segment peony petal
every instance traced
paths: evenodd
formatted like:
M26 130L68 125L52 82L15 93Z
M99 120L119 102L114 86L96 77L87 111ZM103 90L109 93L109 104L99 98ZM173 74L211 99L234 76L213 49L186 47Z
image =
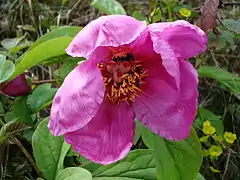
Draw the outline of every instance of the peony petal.
M94 117L98 110L103 100L104 96L104 85L101 73L93 61L87 60L75 68L66 78L62 85L59 89L54 98L51 110L49 126L50 129L55 136L78 130L84 126Z
M150 30L151 34L158 36L162 39L167 42L181 60L182 59L190 58L202 52L206 51L207 45L207 37L205 33L202 30L196 26L191 24L186 21L182 20L177 20L179 21L164 23L156 23L149 25L148 29Z
M72 145L73 149L92 161L103 164L108 164L114 162L123 158L127 155L130 150L132 143L134 131L134 114L133 110L130 106L125 103L122 103L118 105L113 105L108 101L104 101L95 117L84 127L77 131L65 134L65 138L66 142Z
M74 39L66 50L68 54L74 57L88 57L97 47L102 46L118 46L130 43L136 39L146 27L146 22L139 21L129 16L121 15L110 15L108 16L103 16L93 21L80 31Z
M162 74L161 78L157 79L153 78L144 89L144 94L137 99L133 105L134 110L138 119L145 125L154 132L168 139L175 140L181 140L188 137L189 131L195 117L197 105L197 98L198 94L197 85L198 84L197 77L197 73L190 63L184 60L180 60L180 89L176 90L167 84L169 74L163 69L161 70Z
M145 79L147 82L150 77L150 79L154 78L158 78L162 75L160 70L159 69L163 68L162 63L162 58L160 54L155 52L153 48L153 42L150 35L149 31L146 30L145 32L141 34L141 36L137 38L134 42L130 44L132 48L132 52L134 57L138 60L139 60L144 64L144 68L149 71L147 72L148 76ZM173 87L173 88L178 89L179 85L175 82L180 80L179 79L177 71L179 69L178 65L178 61L176 58L176 62L169 66L169 68L167 68L163 67L173 72L169 74L173 74L176 73L176 76L176 77L169 76L167 83ZM164 61L168 63L170 62L171 64L171 61ZM171 66L176 68L172 68L172 70L171 70ZM158 43L154 44L158 46Z
M165 68L167 72L175 81L176 87L179 88L180 79L179 78L179 62L178 58L176 54L172 48L164 39L154 32L151 32L151 29L150 31L150 35L153 42L153 48L155 52L160 54L161 55L162 63L163 67Z

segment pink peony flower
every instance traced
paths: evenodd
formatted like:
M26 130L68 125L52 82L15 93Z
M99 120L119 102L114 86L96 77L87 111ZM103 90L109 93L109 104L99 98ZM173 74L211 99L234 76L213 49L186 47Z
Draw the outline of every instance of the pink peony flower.
M51 111L49 126L52 133L56 136L64 134L65 141L72 145L74 149L87 158L97 163L108 164L121 159L126 156L132 145L135 125L134 121L135 117L143 124L155 133L165 138L172 140L180 140L187 138L196 113L198 91L197 89L198 79L196 70L193 67L186 59L206 50L207 38L203 31L197 27L185 21L181 20L173 22L152 24L147 26L145 22L141 22L129 16L117 15L101 17L93 21L84 28L74 39L66 50L68 54L74 57L86 57L87 59L73 70L67 77L55 96Z
M31 87L28 83L26 79L25 74L21 74L11 81L3 84L0 88L0 93L10 96L16 97L19 96L23 96L27 94L31 91Z

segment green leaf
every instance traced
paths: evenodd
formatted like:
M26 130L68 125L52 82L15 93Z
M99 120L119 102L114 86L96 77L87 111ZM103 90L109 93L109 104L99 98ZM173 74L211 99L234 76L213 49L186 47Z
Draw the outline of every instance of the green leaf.
M0 101L0 113L4 114L5 112L5 111L2 101Z
M9 50L16 47L25 37L26 35L23 36L14 38L7 38L1 41L1 45L5 48Z
M70 0L62 0L62 6L63 6Z
M18 119L18 118L14 112L10 111L8 111L4 116L4 121L7 122L14 121Z
M240 34L240 21L238 20L239 21L231 19L230 19L227 19L223 20L224 27L225 26L230 30L238 34Z
M102 13L110 15L113 14L121 14L125 15L126 13L124 9L118 1L114 0L94 0L91 4L92 6L96 8Z
M47 127L48 121L48 119L44 119L39 125L33 135L32 139L33 151L36 162L37 165L44 175L48 180L54 180L55 178L58 174L63 168L63 162L66 155L70 147L71 146L65 143L64 142L63 136L54 137Z
M34 90L31 95L28 96L27 103L33 112L38 112L42 109L50 104L51 104L53 98L57 90L57 88L51 88L51 84L47 84L47 83L39 86L35 89Z
M132 15L133 17L141 21L145 21L148 19L139 11L134 11Z
M64 80L67 75L77 66L78 62L82 60L81 58L72 58L70 57L65 60L67 61L64 61L63 65L57 70L54 72L54 74L56 77L58 83L61 84Z
M17 46L9 50L9 54L12 53L16 53L16 52L28 47L29 47L34 43L31 41L25 40L21 42L20 42Z
M171 180L192 180L196 177L201 165L202 161L201 145L194 129L191 130L189 138L181 141L172 141L164 139L158 135L151 132L151 131L144 127L144 130L142 136L144 143L150 148L154 150L154 155L156 160L157 170L157 179L162 180L162 179Z
M112 164L106 166L102 166L92 172L94 180L146 180L156 180L156 170L155 161L153 158L153 151L151 150L143 150L137 149L139 150L134 150L130 152L127 156L127 157L122 160Z
M59 174L56 179L57 180L92 180L92 176L90 172L85 169L84 169L80 167L68 167L70 168L63 169Z
M81 165L81 168L82 166L85 170L86 169L91 172L95 171L97 169L103 165L99 164L98 164L91 161L82 156L79 156L78 161Z
M208 120L216 129L217 136L218 135L224 136L223 135L224 131L224 127L223 122L220 118L220 117L216 115L212 112L204 108L200 108L199 106L198 111L198 117L195 121L194 124L199 125L197 126L203 127L203 123Z
M13 114L10 115L12 115L11 117L13 118L15 116L17 122L21 122L31 125L33 124L33 121L31 116L31 112L27 105L27 96L23 96L21 97L17 97L14 102L14 103L10 109Z
M65 36L63 37L75 37L76 35L82 28L77 26L61 26L63 27L56 28L40 37L34 44L33 43L29 50L33 49L34 48L40 44L44 42L55 38L61 37Z
M229 31L221 31L221 34L218 39L217 48L220 50L230 46L230 47L234 47L235 44L234 39L234 33L233 33Z
M134 145L136 145L138 141L141 136L143 130L143 126L141 125L139 121L136 121L136 126L134 136Z
M240 98L240 77L238 77L235 75L223 69L216 67L207 66L203 66L198 69L198 73L200 77L204 77L211 78L217 80L220 84L224 85L227 89L228 90L233 93L236 97Z
M195 180L205 180L205 179L202 174L198 173L198 174Z
M9 78L13 73L15 69L15 67L12 61L6 60L6 57L5 56L0 54L0 83L1 83L9 79Z
M59 56L65 54L65 50L71 41L72 39L72 37L59 37L47 41L40 44L31 50L26 52L21 59L21 60L16 66L16 67L15 71L11 77L11 79L12 79L22 73L27 69L44 61L51 58Z

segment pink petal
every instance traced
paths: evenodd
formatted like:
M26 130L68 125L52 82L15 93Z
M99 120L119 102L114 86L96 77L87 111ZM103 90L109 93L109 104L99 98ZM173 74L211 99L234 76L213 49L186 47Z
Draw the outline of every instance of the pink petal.
M108 101L104 101L95 117L83 128L71 133L65 134L65 138L66 142L72 145L73 149L92 161L103 164L108 164L119 160L125 157L130 150L132 143L134 131L135 124L134 123L134 113L132 108L125 103L122 103L118 105L113 105Z
M49 126L50 129L55 136L78 130L84 126L94 117L98 110L103 100L104 96L104 85L101 73L95 64L91 60L87 60L75 68L66 78L62 85L59 89L54 98L51 110Z
M136 39L146 27L146 22L139 21L129 16L121 15L110 15L108 16L103 16L95 20L88 24L85 28L80 31L74 39L66 50L67 54L68 54L74 57L87 57L94 51L96 47L101 46L118 46L130 43Z
M202 52L206 51L207 41L207 37L205 33L199 28L196 26L191 24L186 21L182 20L177 20L179 21L164 23L155 23L148 26L149 30L150 30L151 34L158 36L162 39L167 42L177 55L179 58L183 59L190 58Z
M153 43L152 38L150 35L149 31L146 30L145 32L141 34L141 36L136 39L132 44L131 42L132 52L133 54L136 59L142 61L143 64L145 69L148 70L148 77L144 80L148 81L149 78L158 78L162 75L160 70L158 69L163 68L169 72L169 70L171 75L176 73L177 74L173 76L169 76L168 81L169 85L176 89L178 88L179 84L176 83L176 81L179 81L179 77L177 72L179 68L178 65L178 59L176 59L171 65L171 61L163 61L167 63L168 63L169 67L167 68L162 66L163 62L161 55L154 50L153 47ZM161 43L157 43L154 45L158 45ZM163 54L167 56L167 53ZM175 57L174 54L173 57Z
M170 45L160 36L157 33L153 32L151 28L149 26L150 31L150 35L153 42L153 50L157 53L161 55L162 63L163 67L165 68L167 72L174 80L177 88L179 88L180 79L179 78L179 63L178 58L176 54Z
M138 119L145 125L154 132L165 138L173 140L181 140L188 137L189 131L195 117L196 112L198 92L197 87L198 82L197 79L197 73L190 63L184 60L179 60L180 68L180 89L176 90L170 86L167 81L168 81L169 75L163 68L161 69L162 75L159 79L153 78L146 86L144 90L144 94L137 99L133 105L134 110Z

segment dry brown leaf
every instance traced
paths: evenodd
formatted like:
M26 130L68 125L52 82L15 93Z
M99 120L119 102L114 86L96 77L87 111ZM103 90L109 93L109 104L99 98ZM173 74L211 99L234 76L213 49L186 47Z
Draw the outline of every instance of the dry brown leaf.
M211 29L213 29L216 25L216 23L217 13L220 1L218 0L205 0L204 5L201 10L201 14L200 18L199 18L197 23L200 28L204 31L206 32Z

